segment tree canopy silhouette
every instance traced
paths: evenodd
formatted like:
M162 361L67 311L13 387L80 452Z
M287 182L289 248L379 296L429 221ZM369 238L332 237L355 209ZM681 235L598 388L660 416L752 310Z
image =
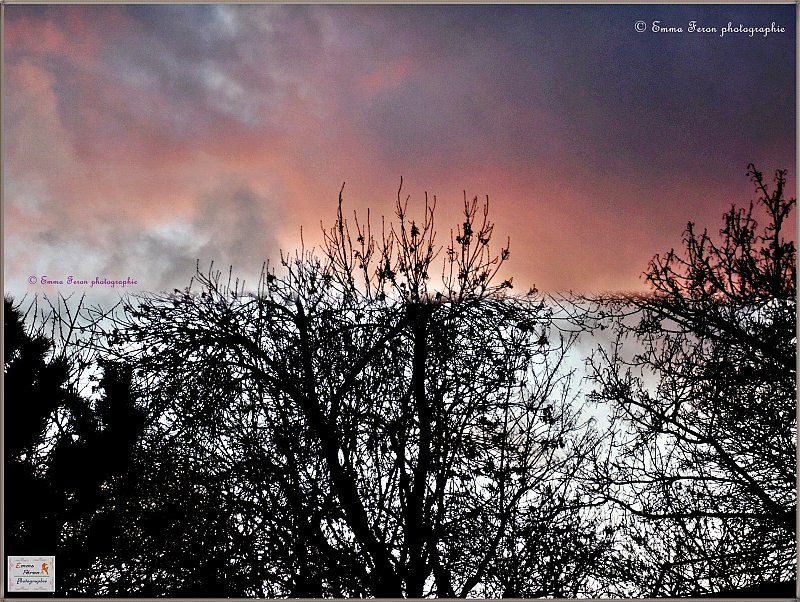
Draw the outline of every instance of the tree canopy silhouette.
M536 290L520 297L510 296L511 280L496 281L509 247L492 252L493 225L488 219L488 206L465 198L463 218L445 247L437 243L434 222L435 199L427 200L420 220L410 219L406 202L398 193L395 220L375 239L368 219L345 220L341 193L336 223L326 231L322 254L302 250L282 259L282 276L266 267L255 294L217 273L197 274L199 289L137 299L117 321L110 339L113 352L149 380L141 388L147 406L162 417L154 422L156 438L167 441L174 457L190 458L205 491L214 482L213 505L227 509L218 541L234 542L246 537L257 555L232 557L238 573L253 577L236 590L239 595L350 596L577 595L588 591L592 563L607 551L593 518L582 521L573 476L594 442L571 403L571 371L562 364L575 335L558 331ZM543 564L542 547L552 548L556 540L562 542Z
M128 470L133 447L140 433L140 418L129 391L130 369L100 358L90 360L91 352L77 341L76 333L86 327L80 316L83 300L71 309L63 298L40 313L36 299L23 312L9 297L4 302L5 361L4 366L5 404L5 478L10 495L5 495L6 554L23 555L56 554L59 558L59 584L67 591L78 584L80 574L89 570L97 556L116 554L114 535L104 518L115 512L107 510L115 482ZM90 379L97 383L91 396L81 394L80 383L91 364L100 371Z
M789 225L796 200L785 198L786 173L778 171L772 186L750 165L758 201L726 212L718 237L688 224L681 249L655 256L645 274L652 292L633 296L584 299L515 292L506 272L509 242L497 248L487 201L464 198L462 217L441 243L435 226L436 198L426 198L416 218L399 190L394 215L374 231L369 213L345 218L343 193L321 249L284 254L276 267L265 264L255 290L212 268L199 270L187 289L128 296L114 309L93 308L61 298L24 310L5 300L6 486L6 554L41 554L44 547L59 556L59 594L136 596L571 597L687 595L779 591L765 587L792 579L795 560L796 251ZM578 338L601 333L612 338L588 359L592 392L576 376Z
M593 360L596 398L610 403L613 409L613 434L605 456L598 459L598 494L623 508L632 519L631 554L651 566L640 575L654 596L696 594L794 578L796 502L796 249L786 234L795 199L785 199L786 171L777 171L771 188L752 164L748 170L759 199L745 208L731 207L717 238L688 223L682 253L672 250L651 260L646 276L653 293L624 299L624 306L637 308L638 320L628 314L617 322L617 342ZM638 351L631 360L624 353L626 337L635 339Z

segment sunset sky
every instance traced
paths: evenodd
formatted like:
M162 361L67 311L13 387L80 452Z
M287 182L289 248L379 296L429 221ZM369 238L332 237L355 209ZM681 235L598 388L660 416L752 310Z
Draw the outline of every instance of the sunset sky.
M437 221L444 242L466 195L490 198L497 237L512 239L508 273L519 287L555 291L645 290L641 274L651 256L678 245L688 219L717 231L726 208L756 198L745 172L750 161L766 172L789 168L790 195L795 195L795 6L449 5L163 5L159 6L4 5L4 290L16 296L47 290L28 278L135 278L141 291L186 287L198 257L206 268L210 260L250 279L264 260L298 247L301 226L307 247L320 243L320 221L332 224L342 182L347 210L370 208L373 218L392 212L401 175L414 212L427 192L438 198ZM719 33L730 21L733 26L784 28L771 34ZM652 32L653 20L684 32ZM718 33L687 32L691 20Z

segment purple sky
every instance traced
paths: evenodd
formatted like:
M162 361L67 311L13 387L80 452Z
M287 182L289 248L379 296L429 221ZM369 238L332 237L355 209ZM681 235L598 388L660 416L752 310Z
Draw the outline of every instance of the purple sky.
M463 195L489 197L499 239L512 238L508 273L522 290L534 282L541 290L594 292L644 288L640 275L653 255L678 245L688 219L718 230L724 210L755 198L745 174L750 161L766 172L789 168L790 194L795 191L795 6L449 5L160 5L5 5L4 290L17 296L50 289L28 283L28 276L136 278L142 291L186 286L198 258L251 278L264 260L298 247L301 226L308 246L320 242L320 222L332 223L342 181L348 208L390 215L401 174L413 208L421 205L425 191L436 195L441 241L456 222ZM718 33L728 23L749 27L782 26L784 33ZM653 33L652 22L685 29L682 33ZM717 33L686 32L693 20ZM636 32L636 21L645 21L646 32Z

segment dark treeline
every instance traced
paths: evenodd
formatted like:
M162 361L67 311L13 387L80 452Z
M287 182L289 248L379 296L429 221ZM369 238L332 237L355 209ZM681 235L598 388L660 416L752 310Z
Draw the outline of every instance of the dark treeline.
M646 271L649 294L587 298L519 294L503 279L510 248L495 246L487 206L465 198L463 220L441 244L434 225L435 197L416 221L398 192L395 219L374 237L369 220L345 219L342 200L321 251L283 256L277 269L266 266L254 292L213 270L199 271L187 290L131 296L110 310L67 301L5 302L5 554L56 554L58 595L292 597L338 596L545 597L684 596L738 592L794 596L796 517L796 274L792 199L784 199L785 171L770 182L750 166L759 199L745 208L732 207L717 234L688 225L680 248L654 257ZM578 354L578 341L595 347L587 358Z

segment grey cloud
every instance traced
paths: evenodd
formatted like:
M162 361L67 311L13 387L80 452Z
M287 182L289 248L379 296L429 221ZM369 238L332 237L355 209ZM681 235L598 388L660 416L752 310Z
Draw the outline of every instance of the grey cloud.
M255 286L263 263L269 260L274 263L279 254L276 232L280 226L280 214L275 204L246 186L222 186L215 192L203 195L198 199L195 215L187 219L176 219L171 225L154 228L137 233L132 231L123 224L118 224L106 231L106 243L96 252L103 254L102 249L110 248L100 271L111 275L129 273L139 277L141 290L155 291L181 289L188 285L199 259L201 271L206 272L213 261L215 269L226 271L232 266L234 276L246 280L249 288Z
M204 195L197 206L193 227L194 231L206 238L206 242L198 249L198 258L202 261L214 261L219 267L232 265L234 269L250 276L249 280L253 285L253 275L258 273L263 262L269 259L275 260L278 255L278 246L276 240L276 234L281 225L281 213L275 204L246 187L227 188L215 194Z

